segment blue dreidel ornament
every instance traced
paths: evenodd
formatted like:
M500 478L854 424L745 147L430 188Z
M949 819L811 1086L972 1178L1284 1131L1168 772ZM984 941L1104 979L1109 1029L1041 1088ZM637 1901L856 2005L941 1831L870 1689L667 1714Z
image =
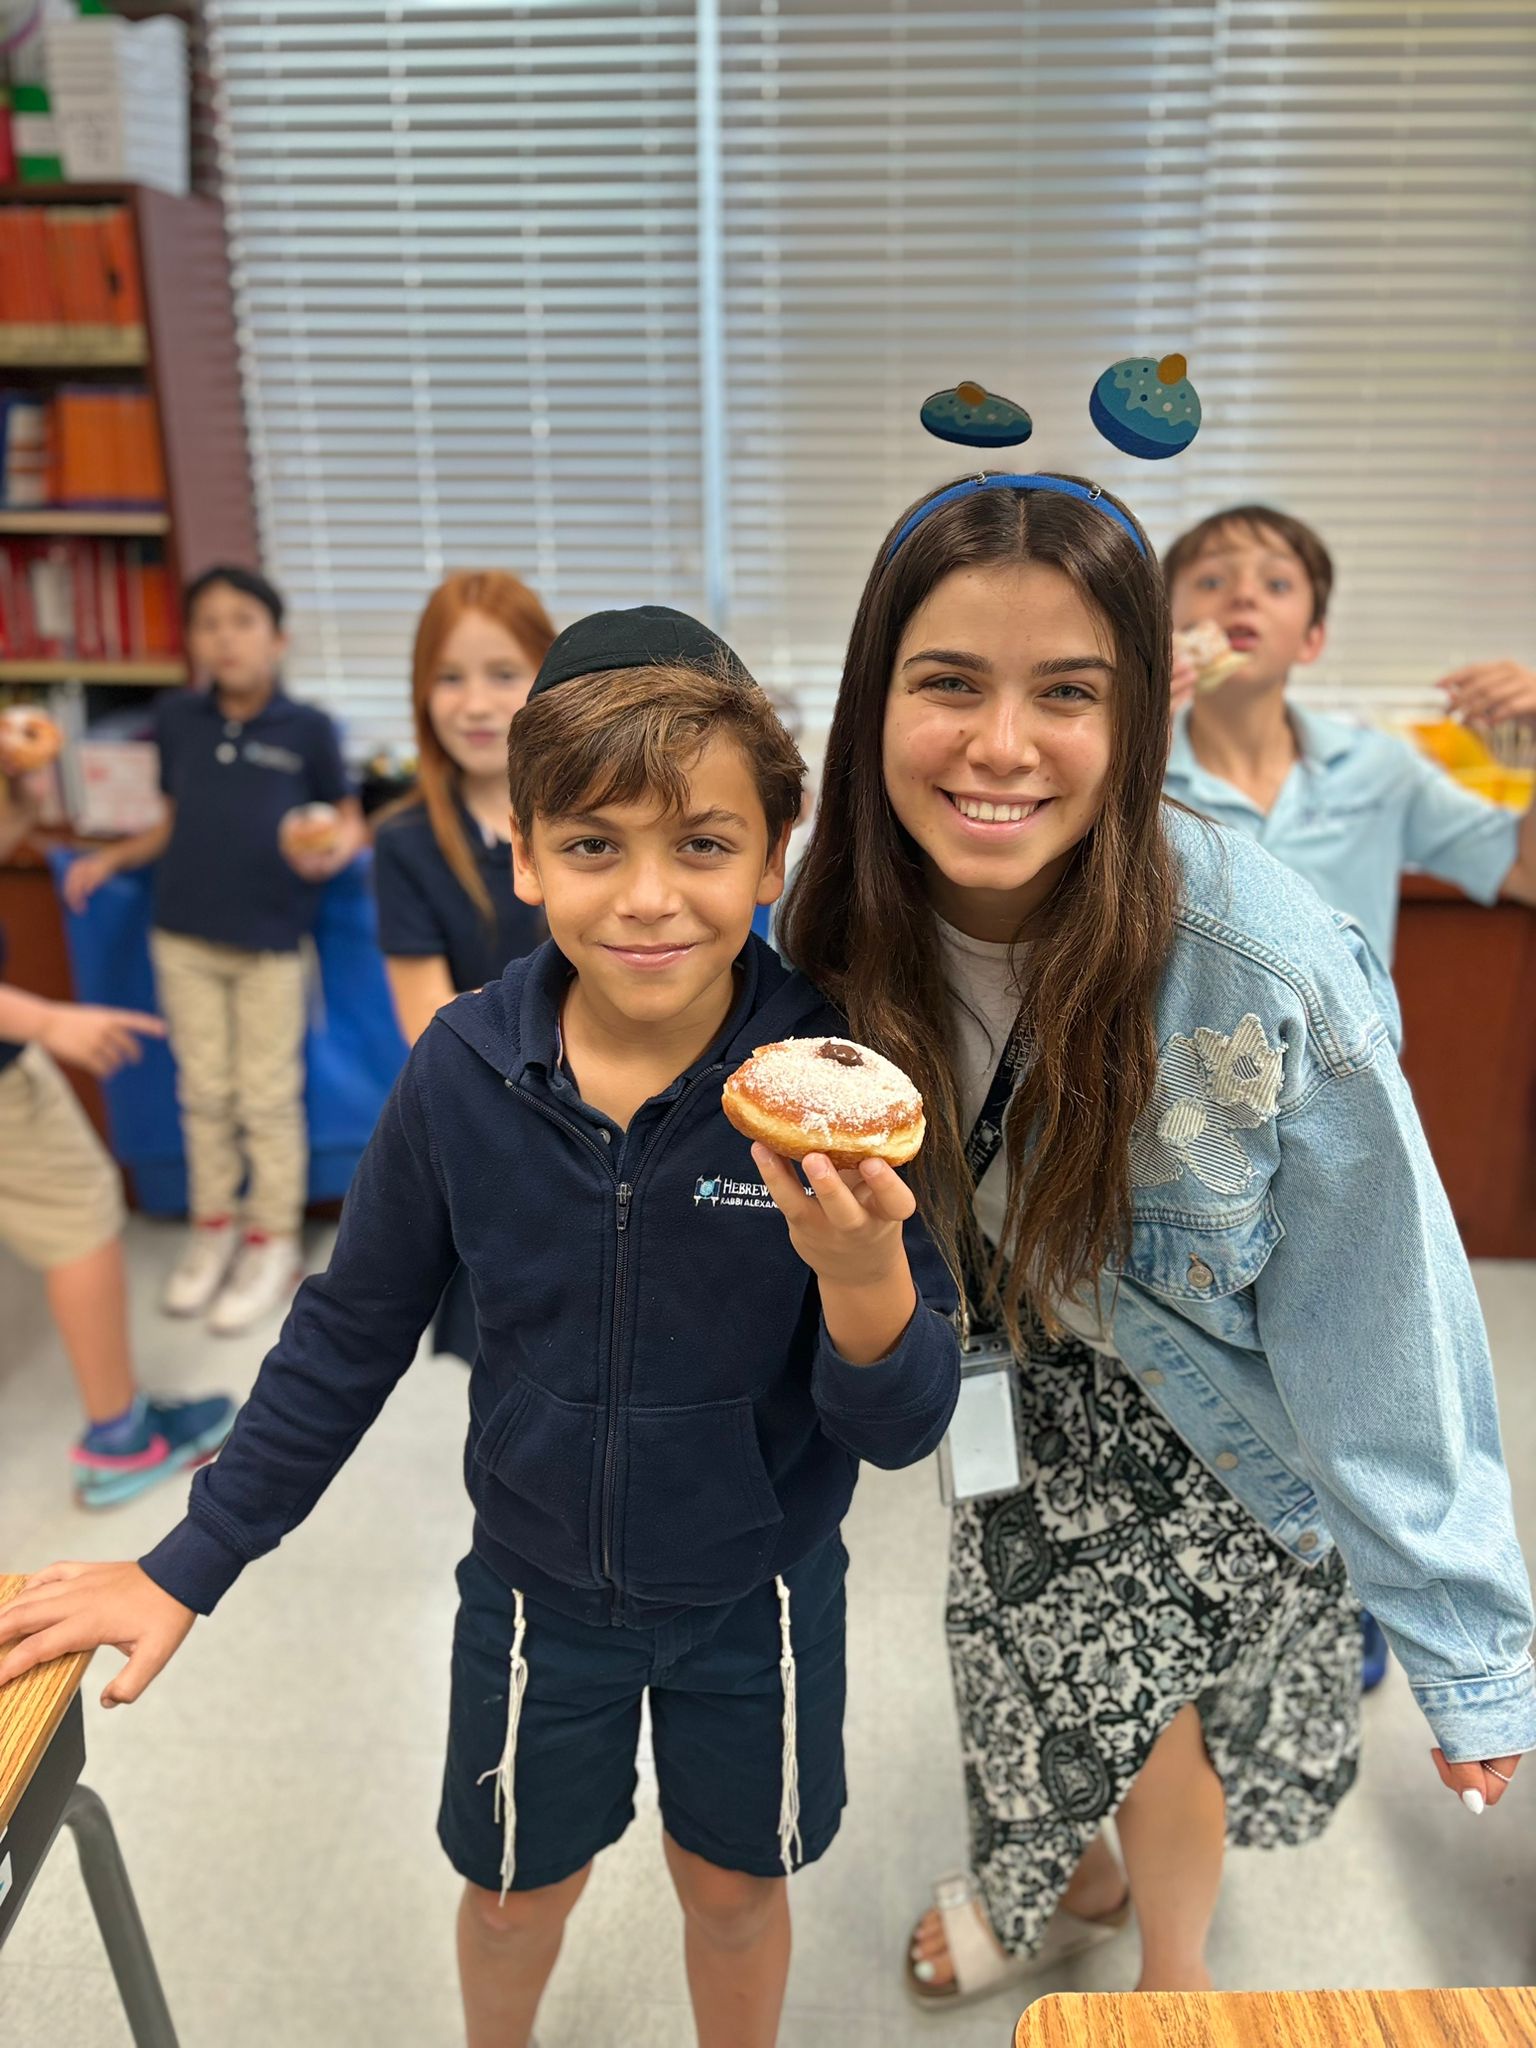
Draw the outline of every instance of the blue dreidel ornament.
M1110 366L1096 381L1089 400L1090 416L1099 433L1121 452L1147 460L1165 459L1181 453L1193 442L1201 424L1201 407L1197 392L1188 379L1186 357L1172 352L1160 358L1126 358Z

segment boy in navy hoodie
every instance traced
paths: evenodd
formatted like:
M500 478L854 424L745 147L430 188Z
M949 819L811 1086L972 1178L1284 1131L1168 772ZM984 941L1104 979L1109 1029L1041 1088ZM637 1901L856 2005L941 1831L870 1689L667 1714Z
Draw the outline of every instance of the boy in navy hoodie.
M353 1182L329 1271L306 1282L220 1459L194 1482L187 1518L138 1564L57 1565L31 1579L2 1624L26 1638L0 1665L0 1682L61 1651L111 1641L130 1653L104 1700L133 1701L250 1560L275 1546L310 1511L411 1360L456 1261L469 1270L480 1333L465 1467L475 1514L473 1548L460 1567L449 1745L438 1833L465 1885L458 1948L470 2048L521 2048L592 1860L630 1821L642 1696L649 1689L666 1856L685 1916L687 1969L701 2048L767 2048L775 2039L790 1951L784 1873L826 1851L843 1807L844 1517L860 1459L898 1468L935 1448L959 1390L953 1290L897 1173L875 1161L844 1177L815 1157L800 1176L733 1130L719 1106L723 1080L759 1044L840 1031L822 997L749 933L754 908L777 898L804 770L795 746L732 653L695 621L658 607L589 617L555 641L520 719L511 767L518 892L547 912L552 940L484 989L444 1007L415 1048Z

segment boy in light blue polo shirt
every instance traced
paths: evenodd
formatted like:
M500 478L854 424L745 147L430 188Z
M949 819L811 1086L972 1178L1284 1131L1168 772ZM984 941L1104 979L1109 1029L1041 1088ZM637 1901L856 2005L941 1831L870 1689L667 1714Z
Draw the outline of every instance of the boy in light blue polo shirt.
M1176 540L1163 559L1176 629L1212 618L1248 661L1228 682L1178 712L1165 784L1168 793L1217 822L1255 837L1276 857L1311 881L1326 902L1356 918L1383 961L1391 962L1402 872L1413 867L1452 883L1477 900L1490 903L1501 894L1536 903L1536 806L1522 818L1472 795L1400 737L1302 709L1285 695L1292 668L1312 663L1322 651L1333 572L1328 550L1313 531L1289 515L1255 504L1215 514ZM1451 701L1475 710L1479 677L1499 677L1503 701L1536 708L1536 675L1505 662L1444 679Z

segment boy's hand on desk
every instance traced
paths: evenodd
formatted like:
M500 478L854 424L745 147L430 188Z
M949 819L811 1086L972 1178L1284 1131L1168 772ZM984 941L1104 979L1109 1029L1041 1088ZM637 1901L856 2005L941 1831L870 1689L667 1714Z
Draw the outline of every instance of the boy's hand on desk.
M100 1699L105 1708L136 1701L184 1641L197 1615L158 1587L135 1562L60 1562L32 1575L14 1601L0 1609L0 1643L17 1637L0 1660L0 1686L59 1656L108 1644L120 1650L129 1660L105 1688Z
M915 1198L897 1173L883 1161L865 1161L859 1168L838 1172L823 1154L811 1153L802 1164L812 1188L809 1195L790 1163L759 1142L751 1152L769 1194L786 1218L794 1248L824 1283L846 1287L876 1287L907 1271L901 1226L915 1212Z
M82 912L91 895L116 873L116 867L110 855L104 852L84 856L74 860L66 871L62 887L64 899L69 909L76 914Z
M1448 697L1450 708L1474 725L1488 725L1511 719L1536 717L1536 672L1510 659L1467 666L1443 677L1436 686Z
M139 1037L165 1038L166 1028L162 1020L146 1013L80 1004L58 1004L37 1041L59 1062L79 1068L100 1079L109 1078L126 1064L137 1063L141 1057Z

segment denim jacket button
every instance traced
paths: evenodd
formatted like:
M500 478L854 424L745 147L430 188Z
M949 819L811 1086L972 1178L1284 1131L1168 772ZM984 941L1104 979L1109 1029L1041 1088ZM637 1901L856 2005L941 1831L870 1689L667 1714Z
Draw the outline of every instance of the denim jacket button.
M1218 1469L1228 1471L1236 1468L1239 1463L1239 1458L1235 1453L1228 1451L1223 1451L1215 1458L1215 1464Z
M1150 1369L1143 1372L1141 1376L1144 1384L1153 1387L1161 1386L1164 1382L1165 1376L1162 1371L1155 1369Z
M1303 1552L1310 1552L1318 1548L1319 1538L1316 1532L1310 1530L1303 1533L1298 1539L1297 1548Z
M1188 1267L1189 1280L1193 1286L1202 1289L1210 1287L1214 1279L1213 1270L1197 1255L1191 1255Z

